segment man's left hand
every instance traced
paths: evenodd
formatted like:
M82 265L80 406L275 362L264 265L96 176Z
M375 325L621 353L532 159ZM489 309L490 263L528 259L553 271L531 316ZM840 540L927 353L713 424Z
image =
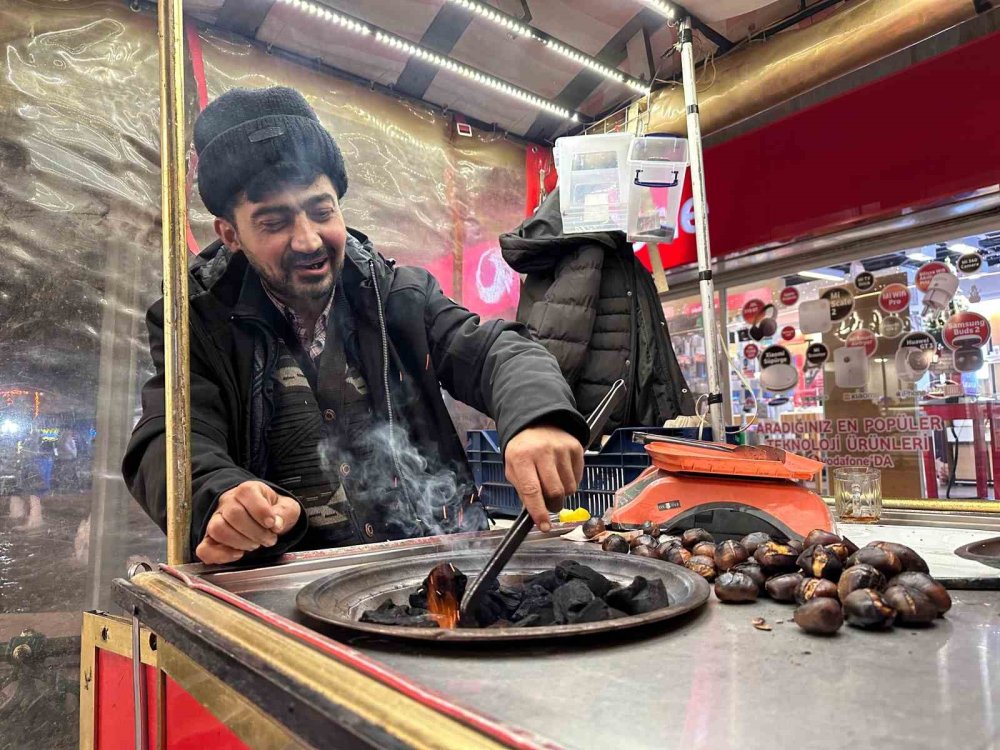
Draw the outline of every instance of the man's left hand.
M516 490L523 504L540 530L550 531L549 512L556 512L562 508L565 497L575 492L582 478L584 467L584 450L579 440L561 429L549 426L535 426L524 429L508 442L505 453L505 475Z

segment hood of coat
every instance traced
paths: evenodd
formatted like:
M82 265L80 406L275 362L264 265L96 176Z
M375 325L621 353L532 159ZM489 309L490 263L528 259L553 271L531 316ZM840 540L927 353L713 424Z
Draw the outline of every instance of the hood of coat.
M628 246L624 233L619 231L572 234L564 234L559 201L559 190L554 190L543 202L532 216L527 219L514 231L500 236L500 244L505 261L517 272L529 274L549 272L567 254L583 247L599 245L614 251Z

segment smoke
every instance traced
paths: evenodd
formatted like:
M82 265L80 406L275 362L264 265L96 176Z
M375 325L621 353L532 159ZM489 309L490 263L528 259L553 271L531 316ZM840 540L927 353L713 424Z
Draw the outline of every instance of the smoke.
M471 503L476 488L461 477L456 467L444 465L439 455L419 451L412 443L406 430L398 422L391 425L380 421L350 436L335 436L320 444L321 467L327 476L343 483L357 520L362 528L367 519L387 529L390 539L453 533L462 530L485 528L485 512L480 503ZM346 475L343 469L345 463L351 468Z

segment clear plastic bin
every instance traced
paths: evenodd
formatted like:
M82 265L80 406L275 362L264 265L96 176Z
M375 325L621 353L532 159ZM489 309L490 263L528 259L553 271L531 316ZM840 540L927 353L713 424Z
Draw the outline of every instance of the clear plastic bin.
M564 137L555 140L554 159L559 178L560 203L564 234L618 230L625 231L628 217L628 154L633 135L626 133Z
M650 134L632 140L628 156L629 182L628 187L627 233L629 240L637 242L669 242L674 237L682 191L688 164L688 144L685 138L667 134Z

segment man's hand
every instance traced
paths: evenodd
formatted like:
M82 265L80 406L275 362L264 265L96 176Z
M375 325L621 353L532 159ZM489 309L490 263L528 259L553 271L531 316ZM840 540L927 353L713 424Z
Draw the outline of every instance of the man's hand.
M277 494L272 488L263 482L251 480L244 482L221 495L215 512L207 524L206 533L195 552L198 558L206 564L232 563L242 558L246 552L255 551L262 546L271 547L277 542L278 536L290 530L295 526L301 511L298 502L291 498Z
M548 513L560 510L565 497L575 492L583 475L584 465L584 450L578 439L558 428L547 426L533 426L525 429L513 437L507 445L505 453L505 472L507 478L515 488L525 507L540 530L548 532L551 528Z

